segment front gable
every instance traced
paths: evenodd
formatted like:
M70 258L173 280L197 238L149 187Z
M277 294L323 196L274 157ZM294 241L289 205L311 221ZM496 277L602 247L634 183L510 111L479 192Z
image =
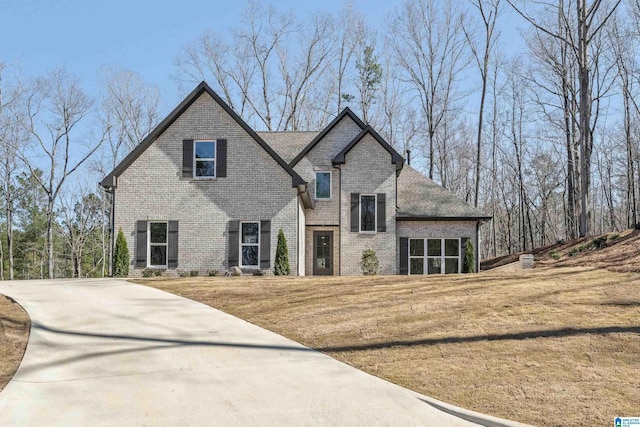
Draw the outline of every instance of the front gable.
M162 135L169 130L174 123L181 118L190 107L204 96L208 96L215 101L214 110L216 106L221 110L214 113L219 115L215 118L227 117L226 124L230 126L236 125L243 129L266 153L273 161L291 177L293 187L298 187L302 190L306 183L276 152L213 91L205 82L201 82L139 145L110 173L102 180L101 185L108 189L115 189L118 185L118 178ZM190 124L193 129L192 136L196 137L202 127L207 126L207 122L196 121ZM189 138L188 134L182 136ZM208 134L205 138L211 138Z
M395 164L396 172L398 176L404 165L404 159L370 126L366 126L351 142L332 159L332 165L346 164L346 156L353 148L367 137L369 137L380 145L384 150L388 152L391 157L391 163Z

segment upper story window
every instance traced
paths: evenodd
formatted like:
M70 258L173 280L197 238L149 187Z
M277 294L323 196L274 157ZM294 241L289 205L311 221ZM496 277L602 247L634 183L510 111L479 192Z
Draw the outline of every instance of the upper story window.
M315 200L327 200L331 198L331 172L325 171L327 172L316 172L315 189Z
M376 232L376 195L360 195L360 232Z
M194 177L199 178L211 178L216 176L216 141L194 141Z
M246 267L259 267L259 250L260 222L242 222L241 227L241 266Z
M148 265L150 267L167 267L168 232L168 222L149 222L148 237L149 252Z

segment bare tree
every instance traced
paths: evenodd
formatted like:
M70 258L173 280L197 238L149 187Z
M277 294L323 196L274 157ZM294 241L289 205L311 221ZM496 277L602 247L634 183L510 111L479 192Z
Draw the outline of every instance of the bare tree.
M478 117L477 145L476 152L474 206L477 207L479 202L480 179L481 165L482 132L483 126L485 101L489 76L489 68L492 50L496 44L499 34L494 32L497 18L500 13L500 0L469 0L473 6L477 9L481 19L484 32L481 42L475 40L471 32L463 24L463 29L466 37L469 44L480 73L482 83L481 96Z
M24 127L33 141L29 150L19 150L17 154L45 193L47 198L46 214L47 226L48 278L54 278L54 261L53 232L56 203L67 178L76 171L88 160L104 141L108 128L102 135L85 145L84 150L76 137L77 129L90 112L91 102L81 88L78 80L70 76L65 69L57 69L45 77L35 80L26 94L27 119ZM38 158L47 163L45 174L41 176L35 173ZM37 158L34 153L38 153L41 157Z
M4 84L7 79L3 80L3 72L7 66L0 62L0 179L2 179L2 189L4 205L7 247L7 255L9 263L9 279L14 280L14 206L17 198L15 181L19 171L19 167L17 163L17 151L27 141L27 136L23 126L25 117L21 102L21 96L22 88L19 82ZM0 260L0 272L4 280L4 260Z
M97 195L86 190L83 190L72 195L67 199L61 196L60 203L61 207L60 211L62 218L60 229L71 253L72 261L73 277L83 277L82 264L84 249L89 240L93 237L93 233L105 222L106 217L102 202Z
M160 89L155 85L147 84L140 75L132 71L113 67L104 69L103 74L104 92L101 105L101 117L103 129L107 130L107 140L110 150L111 161L113 169L121 159L132 150L148 135L159 120Z
M589 194L591 174L590 164L593 141L591 123L591 115L593 106L592 93L592 63L589 55L590 45L620 4L622 0L615 0L611 6L607 7L606 3L601 0L593 0L590 5L588 0L568 0L566 10L564 0L560 0L556 3L543 3L543 8L547 13L555 8L561 12L561 22L566 30L565 35L556 29L543 26L530 15L514 4L513 0L507 0L510 5L523 17L539 30L557 39L566 46L573 54L578 66L579 96L579 126L581 187L580 214L580 225L579 229L581 238L589 234Z
M389 36L390 45L395 53L395 58L403 74L403 78L417 95L426 122L428 143L429 178L433 179L435 162L435 140L438 129L448 112L455 108L456 102L460 100L462 94L456 91L456 80L469 62L466 41L462 30L465 17L456 7L454 1L437 2L433 0L406 1L401 11L392 21Z

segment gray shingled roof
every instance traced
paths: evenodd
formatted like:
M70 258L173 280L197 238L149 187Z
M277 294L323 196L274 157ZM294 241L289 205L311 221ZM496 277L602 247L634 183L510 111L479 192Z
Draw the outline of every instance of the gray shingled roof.
M397 179L398 205L397 218L404 218L465 219L489 219L490 216L475 208L450 191L439 185L408 165L405 165Z
M270 145L285 162L290 163L313 139L319 133L316 131L268 131L263 132L256 132L266 143Z

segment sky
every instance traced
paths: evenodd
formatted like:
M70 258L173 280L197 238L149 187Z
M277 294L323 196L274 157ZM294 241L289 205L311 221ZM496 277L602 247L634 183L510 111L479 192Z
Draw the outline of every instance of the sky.
M174 62L181 49L208 30L233 27L244 6L245 1L193 0L165 1L115 0L104 1L87 0L0 0L0 61L18 66L22 74L30 76L42 75L52 69L63 66L81 79L84 87L91 96L97 96L100 68L116 66L138 72L147 82L156 84L162 89L166 109L179 104L181 94L170 75L175 71ZM353 0L354 7L363 12L371 25L379 28L384 19L402 3L398 0ZM305 0L280 0L272 2L279 8L292 8L300 18L312 12L339 10L345 2L338 0L309 1Z
M91 96L98 97L99 71L104 67L115 66L138 72L147 82L156 84L161 88L166 111L180 102L181 94L171 76L175 71L174 60L183 48L208 30L233 27L245 4L244 0L181 0L177 1L107 0L0 0L0 61L19 67L21 73L28 76L42 75L52 69L63 66L81 79L83 86ZM355 9L364 13L368 23L379 30L387 17L400 7L404 0L352 0ZM300 18L317 11L336 11L343 7L344 0L280 0L272 2L280 9L291 8ZM510 21L503 30L508 38L518 34ZM508 17L501 22L512 20Z

